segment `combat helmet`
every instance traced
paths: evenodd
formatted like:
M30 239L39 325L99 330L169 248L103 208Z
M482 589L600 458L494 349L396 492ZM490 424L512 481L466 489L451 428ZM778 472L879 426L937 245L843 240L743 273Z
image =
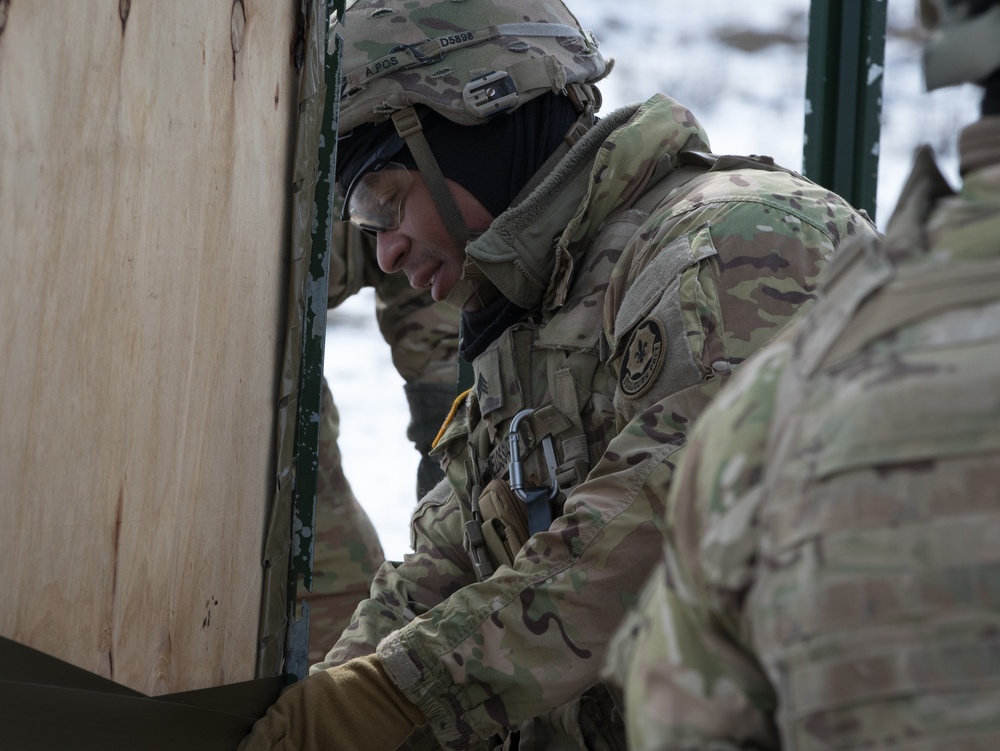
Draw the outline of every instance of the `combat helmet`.
M982 83L1000 68L1000 0L920 0L921 23L932 33L924 48L924 73L928 90L964 83Z
M547 92L565 93L577 107L585 124L600 106L600 94L593 84L609 72L612 64L600 55L597 42L560 0L362 0L350 2L339 24L333 16L330 23L343 41L341 100L339 131L341 138L359 126L392 120L399 138L409 149L452 238L462 248L469 236L439 167L423 134L416 105L423 105L459 125L474 126L518 108Z

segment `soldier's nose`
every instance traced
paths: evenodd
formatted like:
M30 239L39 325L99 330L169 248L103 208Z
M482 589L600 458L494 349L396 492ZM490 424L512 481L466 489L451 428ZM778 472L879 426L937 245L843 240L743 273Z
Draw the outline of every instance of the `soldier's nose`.
M379 267L386 273L393 273L401 269L406 247L405 240L396 229L377 233L376 254Z

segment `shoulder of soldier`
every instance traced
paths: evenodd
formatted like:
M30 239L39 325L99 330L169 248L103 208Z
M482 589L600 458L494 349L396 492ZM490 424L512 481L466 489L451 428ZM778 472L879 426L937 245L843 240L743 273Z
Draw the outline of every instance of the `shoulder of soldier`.
M619 332L627 328L629 311L641 309L687 267L715 255L729 285L747 288L767 280L775 298L790 307L808 301L824 263L841 243L856 237L875 237L877 232L867 219L835 194L798 175L765 165L760 168L744 166L703 172L663 194L649 210L612 269L605 310L605 323L609 331ZM648 187L647 194L656 195L657 185ZM619 320L624 310L626 321Z
M662 252L678 253L678 247L689 247L698 256L698 236L713 246L704 252L719 252L725 262L748 254L762 257L756 264L783 265L780 256L804 252L826 259L842 243L857 237L876 237L878 233L871 221L836 194L794 173L777 169L752 168L743 166L734 169L714 170L698 174L677 188L670 190L650 209L612 274L621 279L623 288ZM656 186L651 186L646 192L656 191Z
M801 235L809 229L828 238L832 248L851 236L867 233L876 234L870 221L838 195L793 172L769 167L766 162L757 167L750 166L744 157L730 169L713 169L694 178L659 209L662 218L692 213L709 222L725 217L727 229L735 233L778 233L792 236ZM724 160L736 157L721 157L717 164L727 164Z

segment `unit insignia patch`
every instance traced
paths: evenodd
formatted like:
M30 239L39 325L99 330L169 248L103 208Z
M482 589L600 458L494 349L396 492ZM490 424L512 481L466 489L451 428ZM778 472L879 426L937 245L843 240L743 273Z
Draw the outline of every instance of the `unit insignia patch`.
M665 332L662 323L651 316L637 326L631 337L622 361L620 375L620 387L624 396L634 399L643 395L655 381L662 367L665 357Z

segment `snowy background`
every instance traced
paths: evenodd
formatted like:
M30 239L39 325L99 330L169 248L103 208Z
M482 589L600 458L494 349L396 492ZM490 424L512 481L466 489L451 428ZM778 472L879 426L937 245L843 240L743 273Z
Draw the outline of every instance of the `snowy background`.
M769 154L786 167L801 170L809 0L712 0L696 4L674 0L566 0L584 26L599 38L603 55L616 59L614 71L600 85L604 100L603 112L643 100L656 91L666 92L692 109L707 130L715 153ZM400 380L375 324L373 294L368 288L328 315L325 371L341 414L343 465L356 494L378 530L387 558L398 561L409 548L408 518L415 502L413 491L418 455L405 437L408 411ZM889 33L886 48L877 222L883 229L908 172L914 147L926 141L935 147L952 181L958 180L954 138L959 127L977 118L978 92L972 87L954 88L928 94L923 89L914 0L888 0Z

